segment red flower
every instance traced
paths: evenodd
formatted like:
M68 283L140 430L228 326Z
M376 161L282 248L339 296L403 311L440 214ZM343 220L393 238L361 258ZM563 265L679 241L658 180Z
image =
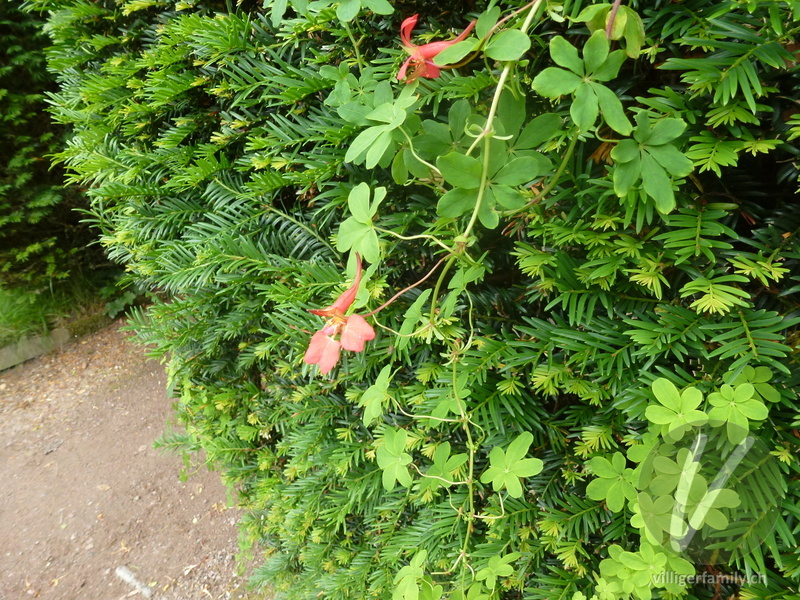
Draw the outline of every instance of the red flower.
M360 256L356 255L357 259L357 271L354 283L344 292L337 299L331 306L323 309L312 309L308 312L327 318L326 323L324 327L313 335L304 357L304 362L309 365L318 364L321 373L326 374L335 366L339 359L341 347L348 351L360 352L364 350L365 342L374 339L375 331L362 316L355 314L348 316L344 315L355 299L361 279L362 271ZM339 333L339 341L333 338Z
M417 23L418 15L414 15L401 22L400 35L404 48L410 55L400 68L397 77L400 81L405 80L407 84L419 77L426 78L436 78L440 76L440 67L433 62L433 58L446 48L464 40L475 26L476 21L472 21L462 33L453 40L434 42L418 46L414 45L411 41L411 33ZM409 66L413 66L413 72L407 77L406 73Z

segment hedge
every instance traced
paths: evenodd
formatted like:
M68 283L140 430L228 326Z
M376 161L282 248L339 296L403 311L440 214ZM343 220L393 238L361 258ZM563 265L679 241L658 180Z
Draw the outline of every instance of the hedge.
M189 451L201 449L238 493L243 533L265 553L255 579L287 598L459 598L799 598L797 417L800 200L797 195L798 2L703 0L598 3L576 0L425 2L269 0L237 3L161 0L36 0L35 7L49 10L50 64L62 87L52 98L55 118L76 132L60 159L87 187L108 254L163 299L133 319L140 339L167 362L178 416L188 433L167 435L161 443Z
M88 204L75 186L64 186L64 172L58 168L52 169L48 156L64 148L65 128L53 125L47 113L46 93L56 89L53 76L47 70L45 51L49 39L43 32L44 19L40 16L23 12L18 3L7 2L0 5L0 121L2 128L0 151L0 283L8 287L21 287L25 289L40 289L103 262L102 254L89 246L94 236L76 209L88 208Z

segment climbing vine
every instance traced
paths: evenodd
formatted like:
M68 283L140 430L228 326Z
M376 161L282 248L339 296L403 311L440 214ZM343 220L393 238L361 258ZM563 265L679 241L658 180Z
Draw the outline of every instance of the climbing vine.
M255 578L287 598L526 599L769 597L798 591L796 412L800 214L797 197L797 1L590 2L586 1L386 2L382 0L222 2L36 0L33 4L51 11L51 69L62 73L62 90L52 96L54 117L75 127L75 138L60 159L90 186L94 216L110 256L126 265L132 278L159 291L162 299L133 320L140 339L167 361L184 433L168 433L160 444L188 452L201 449L237 492L245 536L265 558Z

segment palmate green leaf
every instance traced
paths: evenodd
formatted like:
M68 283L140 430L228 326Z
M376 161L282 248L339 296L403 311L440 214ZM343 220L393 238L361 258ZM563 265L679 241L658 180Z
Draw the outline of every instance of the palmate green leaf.
M377 447L376 458L379 468L383 471L382 480L384 488L388 491L392 491L398 482L405 487L409 487L413 481L406 465L412 462L412 458L405 450L407 435L405 430L388 427L384 433L383 445Z
M369 121L366 116L370 112L371 108L361 103L353 101L354 102L347 102L337 108L337 113L341 118L350 123L360 126L365 126L369 124Z
M619 452L615 452L610 462L606 457L597 456L592 458L588 463L591 471L599 477L591 481L586 488L587 495L593 500L604 501L612 512L618 512L622 510L625 500L634 501L636 497L637 491L631 482L634 473L633 469L627 468L624 455Z
M671 141L679 137L685 128L685 123L678 119L665 119L658 122L654 128L650 128L650 119L647 111L642 111L636 115L637 126L633 133L633 138L620 141L611 152L611 158L618 163L614 170L613 178L615 193L621 197L627 195L637 182L641 179L643 189L655 202L656 207L663 215L671 212L676 207L671 177L682 177L691 173L693 166L691 160L672 145Z
M526 196L518 190L505 185L500 185L492 184L486 191L497 204L508 210L516 210L524 206L527 200Z
M609 42L604 31L597 30L593 33L584 45L583 52L583 60L587 73L591 75L602 66L608 57L609 53Z
M501 32L492 37L487 44L484 51L488 57L498 61L514 61L519 59L530 49L531 43L529 36L518 29L510 29Z
M389 127L393 129L400 126L405 120L406 114L402 107L392 102L386 102L376 107L366 114L366 118L375 121L386 123Z
M480 187L482 172L482 164L477 158L456 152L452 152L437 159L436 164L437 168L441 171L443 178L450 184L458 188L473 189Z
M675 461L665 456L657 456L653 458L652 464L655 475L649 483L648 488L651 492L658 496L665 496L671 494L678 486L683 475L681 468ZM666 441L671 441L668 437Z
M337 238L337 250L344 252L351 250L358 253L367 261L371 263L375 263L380 261L380 246L377 233L373 225L360 222L354 217L348 217L340 226Z
M539 171L540 163L536 158L524 156L513 159L501 168L491 179L493 183L509 186L518 186L529 182L536 178L540 175Z
M395 586L392 596L392 600L418 600L420 592L419 586L419 582L424 576L424 570L423 566L427 557L427 550L423 549L415 554L410 563L399 570L393 581Z
M726 423L728 427L728 437L731 442L737 444L744 440L749 431L749 421L761 421L768 417L769 411L764 403L757 399L754 386L749 383L742 383L734 387L726 384L722 385L719 391L709 395L708 401L714 407L709 412L709 418L712 424L718 424Z
M478 219L484 227L490 230L496 228L499 224L500 215L496 209L496 205L493 187L487 187L484 191L483 197L478 208ZM505 186L498 186L502 190ZM508 199L506 196L504 199Z
M654 199L656 207L660 213L666 214L674 210L676 204L671 180L664 168L648 153L644 152L641 159L641 177L644 190L648 195Z
M352 21L357 15L361 9L362 0L341 0L336 10L337 18L341 21L346 23Z
M381 132L366 152L364 163L367 168L374 168L386 154L393 142L392 132L388 130Z
M274 27L278 27L285 13L287 6L288 0L277 0L272 4L271 15L271 22Z
M648 406L644 415L653 423L662 426L662 435L667 439L680 440L685 432L693 427L702 425L708 421L708 414L698 409L703 400L702 392L693 387L688 387L680 394L673 383L665 378L657 378L650 387L661 406L653 405Z
M728 520L724 513L718 510L720 508L734 508L740 505L741 501L738 493L730 489L721 488L708 491L702 489L702 496L693 503L693 508L689 512L689 524L692 528L700 530L704 524L718 530L725 529L728 524Z
M530 432L524 432L515 439L505 451L500 447L494 447L489 454L490 466L481 477L481 482L486 483L492 482L493 491L500 491L505 488L511 498L520 498L523 493L520 478L529 477L540 473L543 467L543 462L536 458L524 458L534 438Z
M649 494L640 491L637 497L637 510L630 522L632 526L646 531L649 535L649 540L654 543L661 543L663 539L663 533L668 532L670 528L674 504L674 499L667 495L659 495L655 499Z
M623 108L622 104L616 94L607 87L601 84L592 82L591 86L598 99L601 112L606 123L614 130L623 135L629 135L633 129L633 126L625 114Z
M417 298L405 312L403 322L399 331L401 335L397 338L396 345L399 351L405 349L408 345L411 339L410 335L415 331L419 324L421 319L423 307L432 293L432 289L425 289Z
M457 63L463 59L480 45L480 40L472 37L447 47L434 57L434 64L442 66Z
M389 15L393 13L394 9L391 3L387 0L361 0L362 5L373 12L377 14L384 15Z
M779 402L781 399L781 394L775 387L770 384L774 376L772 372L769 368L764 366L754 367L747 365L739 374L735 379L726 383L734 386L743 383L749 383L753 385L755 393L753 397L771 402Z
M391 377L391 365L387 365L383 367L375 381L362 395L359 401L359 405L363 407L364 411L362 419L365 426L369 426L372 422L381 417L383 413L383 405L387 398L389 398L388 389Z
M489 590L495 590L497 579L509 577L515 572L511 564L522 556L518 553L512 553L501 557L498 555L492 556L489 560L487 566L477 571L475 578L478 581L483 581Z
M620 140L612 150L610 156L617 163L627 163L639 158L640 158L640 147L636 140L630 139Z
M436 489L439 487L448 487L451 480L452 473L458 469L466 463L468 459L468 455L463 453L450 456L451 447L449 442L445 442L436 448L433 458L433 463L427 470L424 475L420 480L419 487L421 491L429 488Z
M437 214L443 217L450 218L456 218L464 214L473 210L477 202L478 196L478 189L466 189L457 187L441 196L437 204Z
M624 36L626 43L625 53L631 58L636 59L639 55L644 44L646 35L644 25L640 16L633 10L626 6L621 6L619 10L627 15Z
M538 74L534 79L532 83L533 89L539 94L545 97L554 98L573 93L583 82L582 78L569 71L554 67L547 67Z
M554 137L561 129L562 124L562 120L559 115L552 113L545 113L536 117L526 125L515 142L513 147L517 150L522 150L535 148Z
M619 164L614 167L613 177L614 191L620 197L626 196L633 187L641 178L641 161L639 156L637 155L636 159L629 162Z
M655 146L647 146L645 152L658 162L665 170L675 177L684 177L690 174L693 169L693 165L692 161L671 144L666 144Z
M659 120L651 130L647 131L647 135L641 139L637 137L637 141L650 146L657 146L671 143L683 134L686 128L686 123L681 119L668 118Z
M549 49L551 57L556 64L569 70L576 75L583 77L585 73L583 61L579 57L577 48L561 36L556 36L549 42Z
M357 136L348 149L345 155L345 161L359 164L365 160L368 152L372 151L371 156L371 162L373 168L391 141L391 128L386 125L380 125L367 128ZM380 155L376 156L376 151L371 150L376 146L381 146Z
M419 600L441 600L444 590L444 586L434 584L432 577L425 575L420 582L420 587Z
M386 195L386 188L382 187L376 188L374 192L374 201L370 204L370 189L368 184L362 182L353 188L348 196L348 207L353 218L359 222L365 224L371 224L380 203Z
M610 81L616 78L622 65L626 59L625 51L621 50L618 50L611 53L602 65L599 66L598 69L591 73L591 79L596 82L605 82Z
M587 82L583 82L576 88L574 96L574 100L570 107L570 115L575 123L582 132L588 131L595 123L599 114L599 108L598 97L594 92L591 84Z

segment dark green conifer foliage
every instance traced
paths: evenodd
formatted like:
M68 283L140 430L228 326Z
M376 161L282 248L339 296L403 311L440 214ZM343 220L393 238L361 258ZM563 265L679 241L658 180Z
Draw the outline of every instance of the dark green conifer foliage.
M64 143L64 129L53 125L48 114L45 93L55 89L53 77L47 70L44 48L50 43L42 30L44 18L23 12L17 2L4 2L0 7L0 156L0 282L5 285L39 287L56 279L63 279L83 266L88 268L102 256L86 247L92 239L88 226L80 224L81 216L72 209L88 207L75 187L63 187L63 172L59 169L51 170L47 155L61 150Z
M590 1L541 2L521 42L528 7L506 25L513 33L464 66L410 87L398 82L400 21L420 12L416 43L449 38L487 8L486 3L395 2L393 15L380 0L332 2L269 1L240 5L184 0L37 0L34 5L50 10L51 66L63 88L52 96L56 120L73 126L76 134L60 158L89 189L93 212L109 255L164 298L134 320L140 339L167 361L187 436L165 438L166 445L203 450L239 493L246 535L267 550L257 577L288 598L557 598L676 597L679 593L637 578L633 565L653 557L631 519L646 501L613 493L600 500L590 482L617 477L632 491L635 448L644 448L665 410L653 412L660 377L706 398L726 383L762 385L768 418L751 413L751 426L783 463L759 476L787 494L774 529L752 554L724 567L767 575L767 584L748 586L749 598L768 598L798 587L796 409L800 224L796 161L798 74L794 44L800 11L796 2L627 2L622 13L633 25L605 48ZM365 287L355 304L363 315L424 276L445 256L449 265L375 315L377 336L362 353L345 352L329 378L302 362L310 337L323 323L306 309L326 307L345 289L348 248L366 256ZM357 204L350 193L361 183L387 192L378 206ZM638 582L628 591L616 588L607 566L627 559L619 578ZM700 583L683 591L690 599L712 596ZM496 107L497 120L492 135L478 133ZM348 219L358 239L338 236ZM527 4L498 2L505 15ZM647 37L637 39L637 10ZM496 92L505 68L514 75Z

